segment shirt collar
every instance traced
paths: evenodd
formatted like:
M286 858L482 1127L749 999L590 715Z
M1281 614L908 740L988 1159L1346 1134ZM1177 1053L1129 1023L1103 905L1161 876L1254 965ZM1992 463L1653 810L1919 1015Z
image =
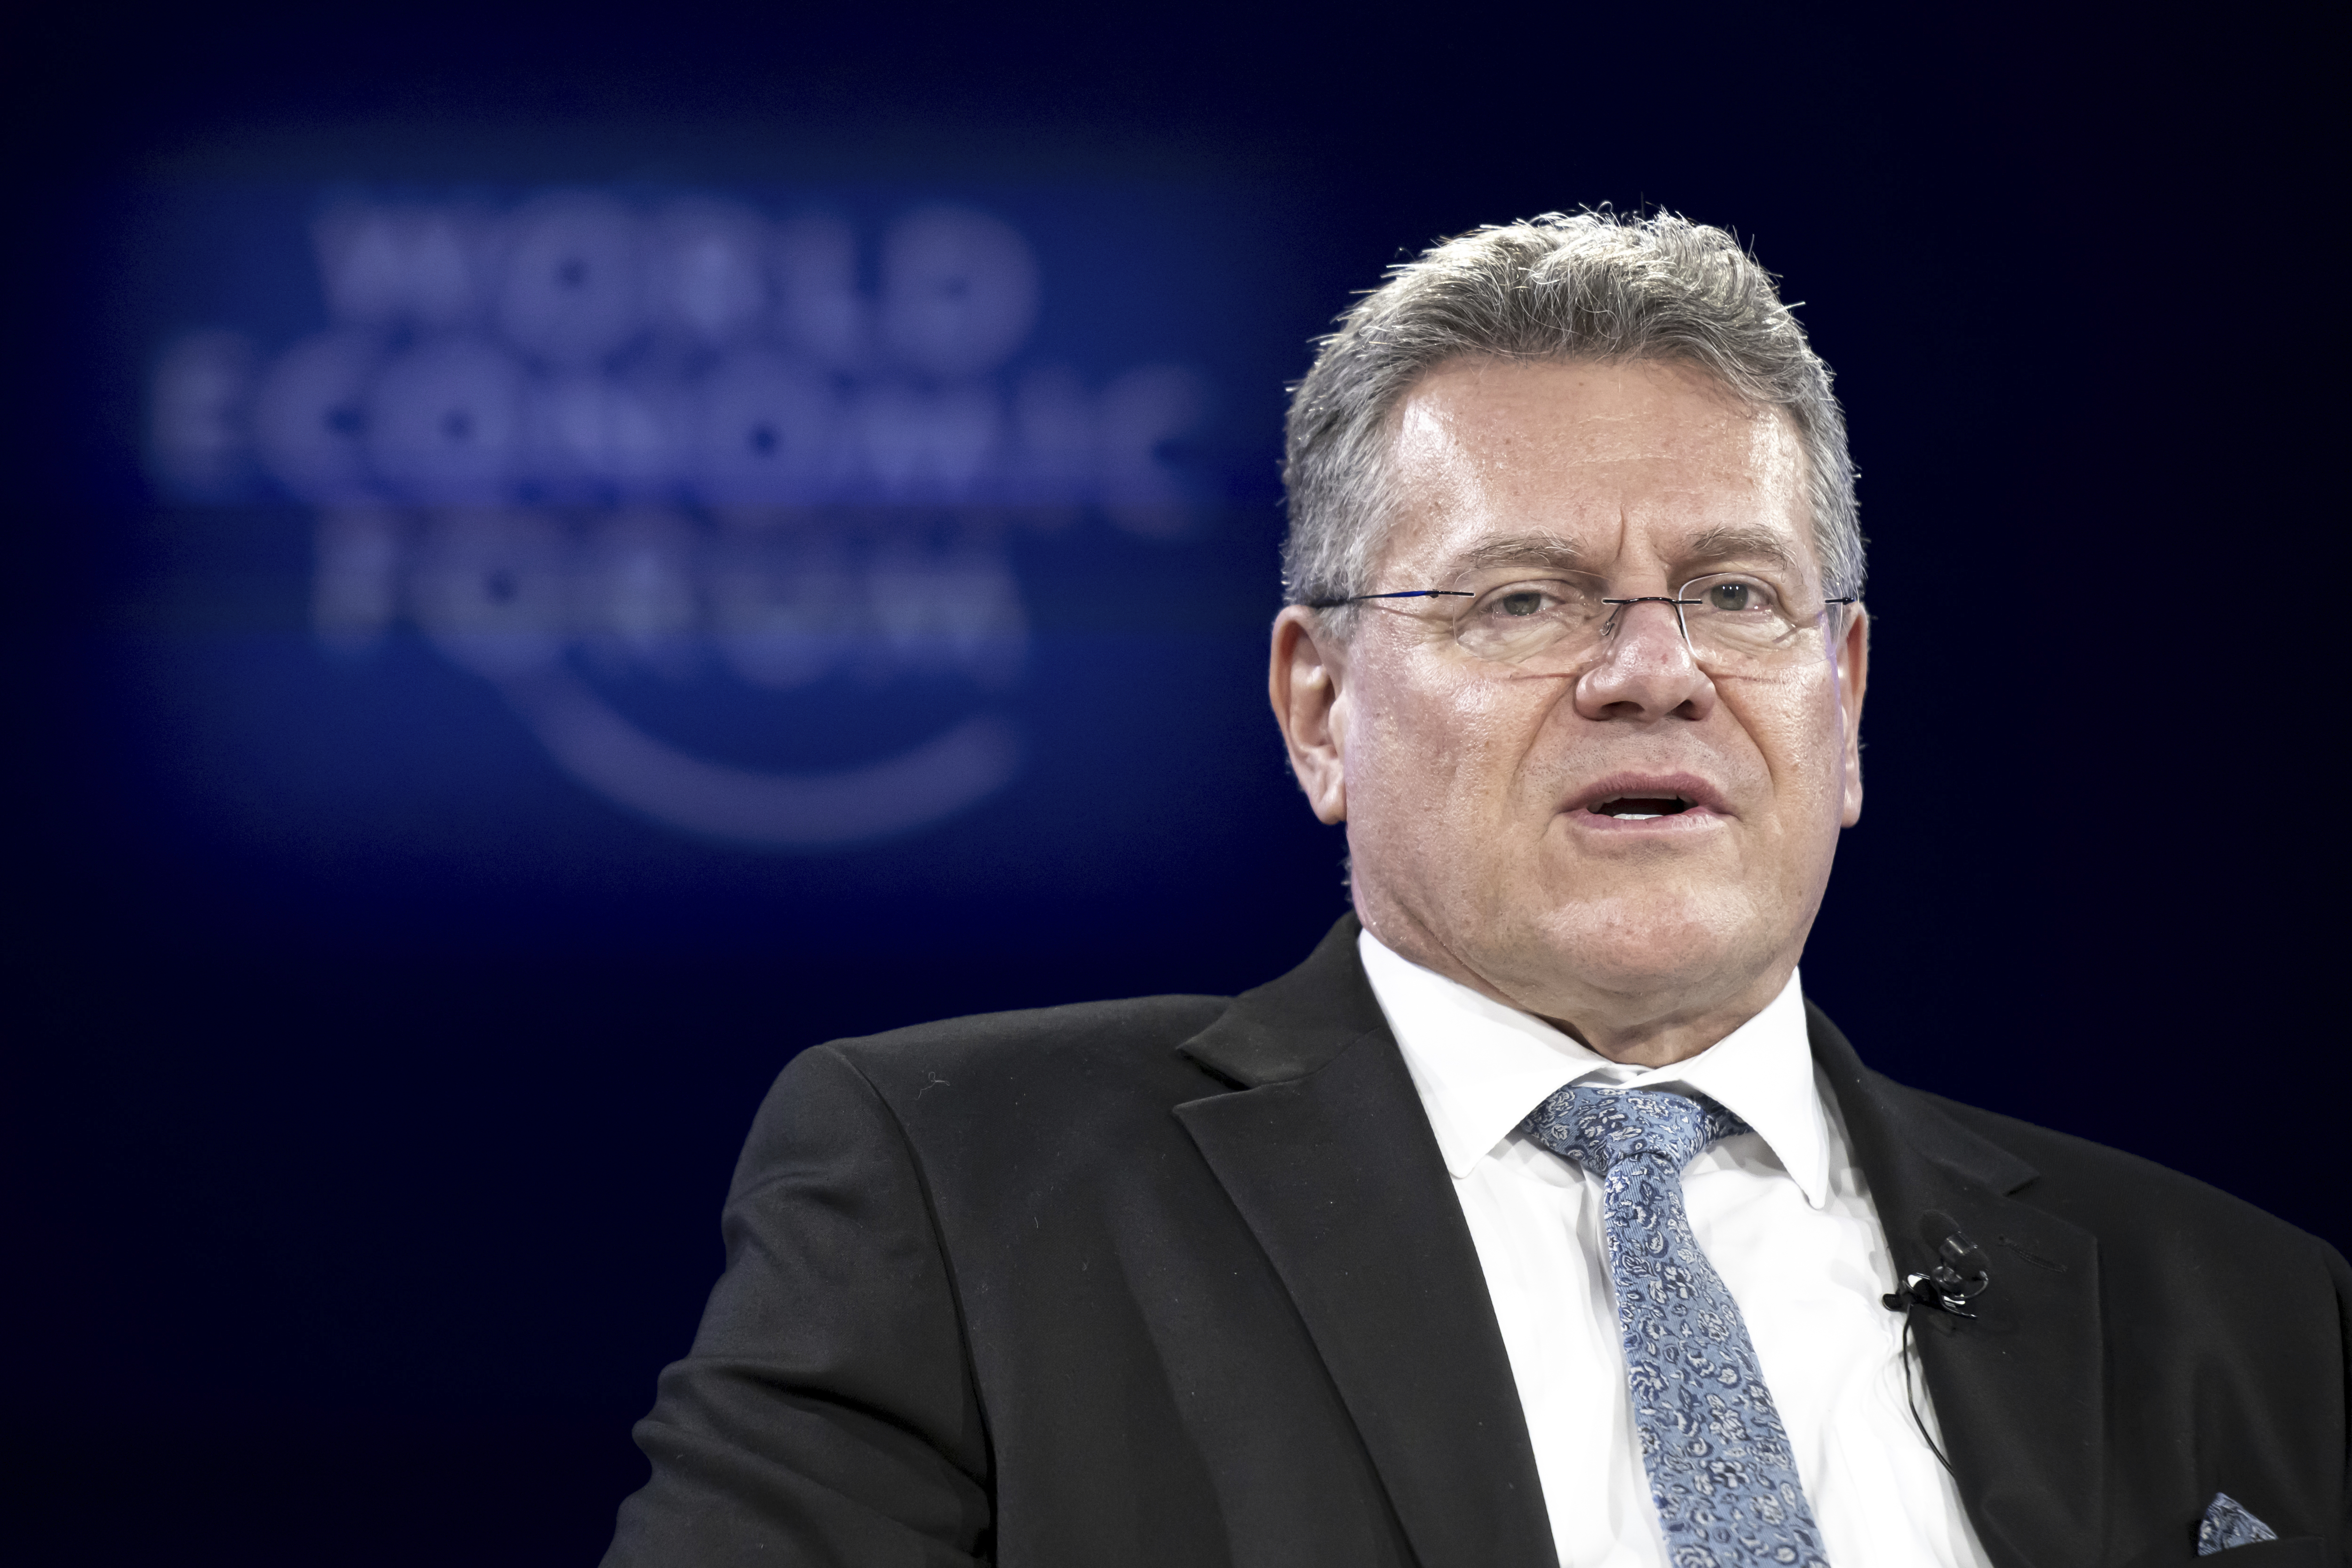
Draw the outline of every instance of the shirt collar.
M1457 1180L1509 1137L1541 1101L1566 1084L1586 1080L1615 1087L1685 1088L1706 1093L1740 1117L1765 1141L1812 1207L1821 1208L1830 1194L1827 1131L1811 1054L1797 972L1767 1006L1703 1053L1661 1068L1638 1068L1611 1062L1538 1017L1499 1003L1395 954L1366 931L1357 940L1362 963L1419 1092L1445 1163Z

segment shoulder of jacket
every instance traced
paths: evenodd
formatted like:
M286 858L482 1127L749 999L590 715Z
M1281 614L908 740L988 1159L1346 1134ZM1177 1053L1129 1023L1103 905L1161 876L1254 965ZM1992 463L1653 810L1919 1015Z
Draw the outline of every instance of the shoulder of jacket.
M867 1146L870 1113L877 1111L908 1133L940 1121L998 1127L1010 1136L1104 1111L1117 1103L1192 1097L1213 1088L1205 1071L1180 1058L1175 1048L1230 1006L1229 997L1180 995L1137 998L951 1018L811 1046L796 1054L773 1081L761 1107L738 1178L739 1191L762 1176L780 1148Z
M818 1048L839 1056L871 1079L897 1079L910 1071L945 1071L948 1067L1001 1068L1106 1054L1127 1056L1139 1051L1167 1054L1223 1014L1234 999L1223 996L1172 994L1093 1002L956 1017L902 1027L871 1036L834 1040Z
M2233 1250L2269 1250L2284 1246L2297 1254L2329 1251L2324 1240L2219 1187L2141 1155L1922 1090L1912 1090L1962 1126L2032 1164L2040 1175L2019 1195L2090 1226L2109 1240L2121 1229L2164 1231L2203 1247L2219 1244Z

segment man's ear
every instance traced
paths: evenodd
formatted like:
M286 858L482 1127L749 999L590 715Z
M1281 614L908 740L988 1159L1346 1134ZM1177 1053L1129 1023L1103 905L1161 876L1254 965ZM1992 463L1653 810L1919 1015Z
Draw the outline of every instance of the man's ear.
M1346 821L1346 795L1342 753L1347 719L1342 649L1314 611L1295 605L1285 608L1273 624L1268 692L1296 775L1319 820L1332 826Z
M1865 606L1858 603L1849 610L1846 626L1836 650L1838 667L1842 754L1842 826L1851 827L1858 822L1862 808L1863 789L1859 731L1868 672L1869 619Z

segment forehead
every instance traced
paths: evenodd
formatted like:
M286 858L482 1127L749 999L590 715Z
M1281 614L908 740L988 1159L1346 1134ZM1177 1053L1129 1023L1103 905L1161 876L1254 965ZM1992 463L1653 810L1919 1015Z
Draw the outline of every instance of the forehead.
M1725 539L1777 540L1793 562L1811 563L1801 446L1784 414L1748 410L1702 373L1670 363L1464 360L1438 367L1419 381L1398 407L1390 462L1397 511L1384 554L1388 564L1432 570L1488 555L1499 540L1549 541L1598 568L1638 555L1672 565L1718 547Z

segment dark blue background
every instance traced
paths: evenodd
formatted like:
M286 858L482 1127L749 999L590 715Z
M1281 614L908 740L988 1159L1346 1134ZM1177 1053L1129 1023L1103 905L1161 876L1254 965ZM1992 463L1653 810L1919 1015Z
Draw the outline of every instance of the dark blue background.
M1263 623L1274 608L1279 391L1328 318L1391 260L1471 224L1584 203L1657 201L1753 237L1839 373L1861 467L1877 627L1865 824L1849 837L1805 973L1870 1060L1911 1083L2126 1146L2348 1242L2332 986L2336 700L2322 615L2343 514L2320 374L2335 333L2315 41L2259 9L2186 32L1977 12L1896 25L1759 6L1604 25L1580 15L999 14L666 6L624 15L475 6L339 17L252 12L171 19L84 11L16 42L8 290L10 873L8 1477L10 1554L48 1563L590 1561L644 1468L626 1437L717 1271L716 1207L758 1096L801 1046L941 1015L1159 990L1234 991L1286 968L1339 910L1339 842L1297 800L1260 697ZM1109 542L1040 563L1088 591L1149 588L1114 626L1043 608L1032 782L947 827L881 848L800 859L709 847L620 816L557 774L488 690L404 641L357 676L309 651L299 524L261 507L203 536L151 500L136 462L146 356L194 293L280 299L257 259L193 280L167 252L187 215L343 180L529 188L557 181L709 185L829 178L897 189L1073 192L1193 237L1138 294L1170 314L1124 327L1219 368L1224 500L1200 541L1159 550Z

